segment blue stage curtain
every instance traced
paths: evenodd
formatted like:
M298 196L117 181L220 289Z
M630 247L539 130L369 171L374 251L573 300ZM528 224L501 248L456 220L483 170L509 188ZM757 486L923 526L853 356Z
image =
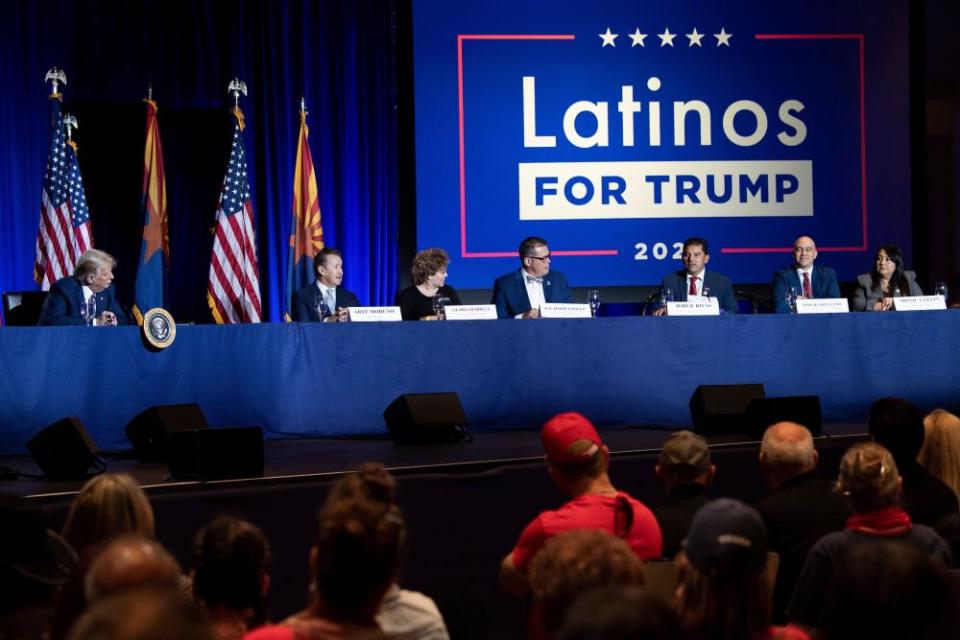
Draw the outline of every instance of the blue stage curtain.
M256 219L259 264L266 319L282 320L300 96L305 96L311 129L310 142L316 167L325 242L344 250L345 284L367 304L389 304L396 290L398 213L396 109L395 2L388 0L190 1L138 2L49 0L39 3L19 1L4 6L0 34L0 290L34 289L32 267L48 126L44 73L55 65L67 71L64 111L77 115L81 127L75 135L90 206L96 246L118 257L117 284L122 299L131 303L142 229L140 209L145 113L142 101L148 81L152 82L164 148L168 185L171 244L171 308L178 320L210 321L205 296L214 211L229 151L230 99L225 86L235 76L247 82L250 96L240 99L247 123L246 140Z

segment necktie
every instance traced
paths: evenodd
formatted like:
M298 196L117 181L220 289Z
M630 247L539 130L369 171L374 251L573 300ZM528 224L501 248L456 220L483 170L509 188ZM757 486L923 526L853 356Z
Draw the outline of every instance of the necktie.
M697 288L696 283L699 278L696 276L690 276L690 284L688 294L688 296L697 296Z
M808 299L812 299L813 295L811 283L810 278L808 272L803 272L803 280L802 284L803 292L804 297Z
M529 283L536 284L541 284L542 286L543 281L542 277L531 276L527 275L525 277L527 282Z
M325 303L327 307L329 314L334 314L336 310L335 307L335 294L333 289L327 289L325 297Z

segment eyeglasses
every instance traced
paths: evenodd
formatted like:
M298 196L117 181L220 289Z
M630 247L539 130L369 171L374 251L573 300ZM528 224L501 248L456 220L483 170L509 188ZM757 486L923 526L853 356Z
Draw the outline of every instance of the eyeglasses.
M550 253L545 254L547 255L541 256L527 256L525 257L541 261L547 260L551 259L552 254Z

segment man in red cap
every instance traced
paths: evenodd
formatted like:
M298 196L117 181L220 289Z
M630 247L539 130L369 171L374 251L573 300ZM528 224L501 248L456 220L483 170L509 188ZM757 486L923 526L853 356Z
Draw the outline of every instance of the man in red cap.
M603 444L593 425L582 414L571 412L557 415L544 425L541 435L549 474L555 483L571 500L559 509L543 512L526 527L514 549L503 559L500 572L501 586L509 592L520 594L527 589L526 571L529 563L550 537L566 531L581 529L603 530L624 539L642 560L661 558L662 546L661 531L653 514L646 506L613 486L608 475L609 451Z

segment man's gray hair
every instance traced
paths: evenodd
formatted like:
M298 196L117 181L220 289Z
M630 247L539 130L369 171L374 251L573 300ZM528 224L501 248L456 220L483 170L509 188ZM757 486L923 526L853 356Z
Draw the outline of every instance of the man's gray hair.
M117 263L114 257L106 252L95 249L90 249L82 254L77 263L73 274L75 278L81 280L86 276L90 274L95 274L102 269L109 268L115 268Z
M792 425L799 428L792 431L796 435L800 435L800 438L787 438L778 437L778 429L774 428L779 425L766 429L763 437L760 450L769 463L785 466L796 467L810 467L816 465L816 453L810 431L801 425Z

